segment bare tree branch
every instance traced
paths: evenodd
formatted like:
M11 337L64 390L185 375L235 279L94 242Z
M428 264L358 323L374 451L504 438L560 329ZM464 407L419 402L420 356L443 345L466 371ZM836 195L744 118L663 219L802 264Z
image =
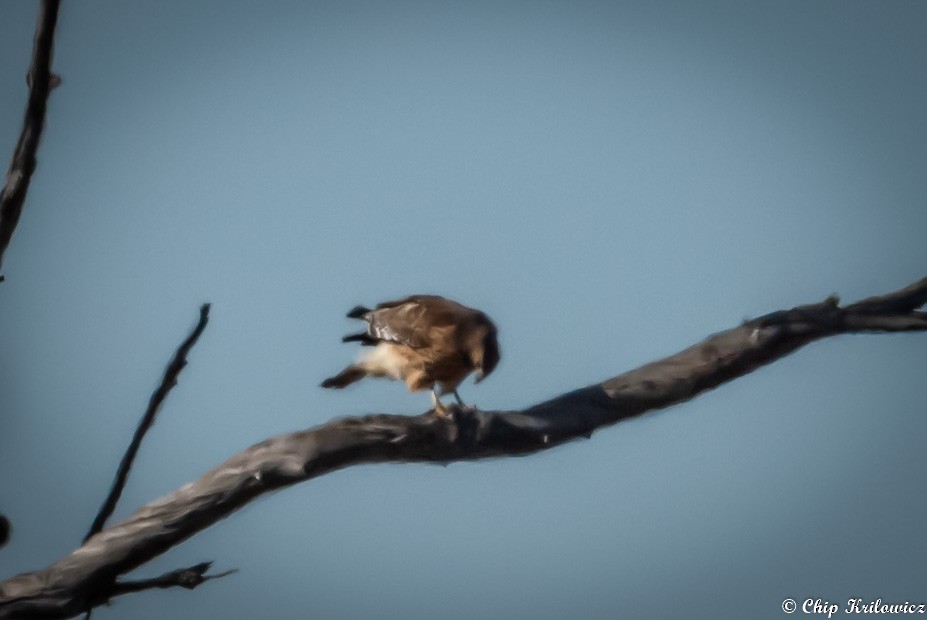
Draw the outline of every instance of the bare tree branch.
M211 575L205 575L214 562L210 561L198 564L191 567L167 572L158 577L151 579L132 581L116 581L111 596L123 595L150 589L164 589L174 587L182 587L188 589L193 589L205 582L224 577L237 572L237 568Z
M0 514L0 548L6 545L9 540L11 532L11 525L8 519L2 514Z
M124 488L133 463L145 435L153 424L158 410L170 391L177 383L178 376L187 363L186 357L199 338L208 323L210 304L203 304L200 309L199 321L194 329L179 347L165 370L161 383L151 396L148 406L120 463L110 491L82 542L86 542L91 537L102 530L107 520L113 513Z
M124 489L127 479L135 458L146 433L153 425L156 414L169 392L176 384L180 373L187 363L186 356L195 344L207 325L210 305L204 303L200 309L199 321L189 336L182 342L168 366L159 386L152 395L147 408L120 463L110 491L82 542L86 541L101 530L114 511ZM201 565L187 569L164 574L159 579L165 579L170 575L183 572L187 574ZM92 616L92 606L86 610L85 620L90 620ZM153 587L168 587L166 586L149 586ZM208 569L208 563L204 569Z
M95 605L109 604L110 600L117 596L139 592L152 589L165 589L175 587L180 587L191 590L208 581L218 579L236 573L239 569L233 569L210 575L204 574L211 568L213 561L198 563L191 567L173 570L154 578L139 580L116 581L107 592L102 593ZM89 610L87 616L92 615Z
M44 126L49 93L61 80L51 72L54 33L59 12L60 0L43 0L36 27L31 65L27 80L30 92L22 130L6 178L6 185L0 193L0 266L21 214L32 175L36 167L36 155Z
M527 454L544 450L579 437L590 437L594 430L645 412L679 403L778 359L816 339L844 333L927 330L926 314L915 311L927 301L927 277L901 291L841 308L836 299L769 314L713 336L674 355L594 385L582 388L520 411L490 412L452 407L453 420L440 419L431 412L417 416L378 414L335 420L316 428L268 439L249 448L171 494L142 507L132 517L95 535L81 547L46 569L19 575L0 583L0 618L65 618L86 610L111 588L116 579L227 516L260 495L355 464L383 462L445 462Z

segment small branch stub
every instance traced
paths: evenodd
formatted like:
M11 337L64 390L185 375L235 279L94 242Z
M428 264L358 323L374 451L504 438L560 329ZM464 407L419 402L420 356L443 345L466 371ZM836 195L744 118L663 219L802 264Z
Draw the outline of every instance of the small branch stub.
M11 529L11 525L7 517L1 514L0 515L0 548L4 547L10 539Z

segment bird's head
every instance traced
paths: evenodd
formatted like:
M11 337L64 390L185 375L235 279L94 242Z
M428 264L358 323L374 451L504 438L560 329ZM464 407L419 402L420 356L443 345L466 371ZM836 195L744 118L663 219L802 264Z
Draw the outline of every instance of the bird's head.
M480 332L469 353L474 369L475 382L478 383L492 372L497 365L500 359L500 355L495 326L487 320L487 325Z

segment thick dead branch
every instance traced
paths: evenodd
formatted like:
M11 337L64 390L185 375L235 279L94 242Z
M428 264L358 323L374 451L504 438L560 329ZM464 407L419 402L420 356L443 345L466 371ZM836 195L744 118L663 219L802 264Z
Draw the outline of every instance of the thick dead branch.
M31 65L28 75L29 97L22 129L6 178L6 183L0 195L0 266L21 214L32 175L36 167L36 156L45 122L48 98L51 91L61 80L51 72L54 33L59 11L60 0L42 0L36 28Z
M194 329L178 348L166 369L160 384L151 397L148 406L120 463L110 491L93 522L83 542L102 530L107 520L113 513L124 488L133 463L145 435L154 423L156 414L169 392L177 383L178 376L187 363L187 355L197 341L208 323L210 304L203 304L200 309L199 321Z
M199 531L205 529L262 494L356 464L382 462L444 462L529 454L589 435L597 429L652 410L679 403L780 358L814 340L838 334L860 332L927 331L927 315L915 311L927 301L927 277L903 290L840 308L835 297L820 303L773 313L718 334L675 355L599 383L560 396L521 411L490 412L452 407L453 420L440 419L431 412L414 417L380 414L336 420L312 429L275 437L252 446L173 493L141 508L132 517L95 535L81 547L46 569L19 575L0 583L0 618L64 618L81 612L96 603L121 575L145 563Z

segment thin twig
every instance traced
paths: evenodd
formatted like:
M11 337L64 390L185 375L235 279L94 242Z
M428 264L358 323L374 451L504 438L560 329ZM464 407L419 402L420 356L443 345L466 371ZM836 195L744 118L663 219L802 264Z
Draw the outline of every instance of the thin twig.
M238 568L211 575L205 575L214 562L208 561L186 568L169 571L155 578L141 580L123 581L116 581L110 596L115 596L157 588L162 589L174 587L180 587L188 589L193 589L207 581L221 578L237 572Z
M208 581L219 579L238 572L237 568L210 575L205 574L214 563L211 561L200 563L190 567L178 569L164 573L158 577L140 580L114 581L109 589L104 591L93 601L93 605L109 604L111 599L118 596L154 589L166 589L174 587L180 587L191 590ZM92 616L93 606L86 611L85 620L89 620Z
M51 91L61 80L51 72L54 36L61 0L43 0L36 28L31 65L28 76L29 96L22 129L6 178L6 183L0 195L0 266L20 217L33 172L36 167L36 155L45 123L48 98Z
M194 330L180 346L166 369L161 383L152 395L148 406L120 463L111 489L83 542L100 532L113 512L125 486L127 478L144 436L153 424L157 412L169 392L177 382L178 375L187 363L186 357L204 330L208 322L210 303L201 305L199 321Z

